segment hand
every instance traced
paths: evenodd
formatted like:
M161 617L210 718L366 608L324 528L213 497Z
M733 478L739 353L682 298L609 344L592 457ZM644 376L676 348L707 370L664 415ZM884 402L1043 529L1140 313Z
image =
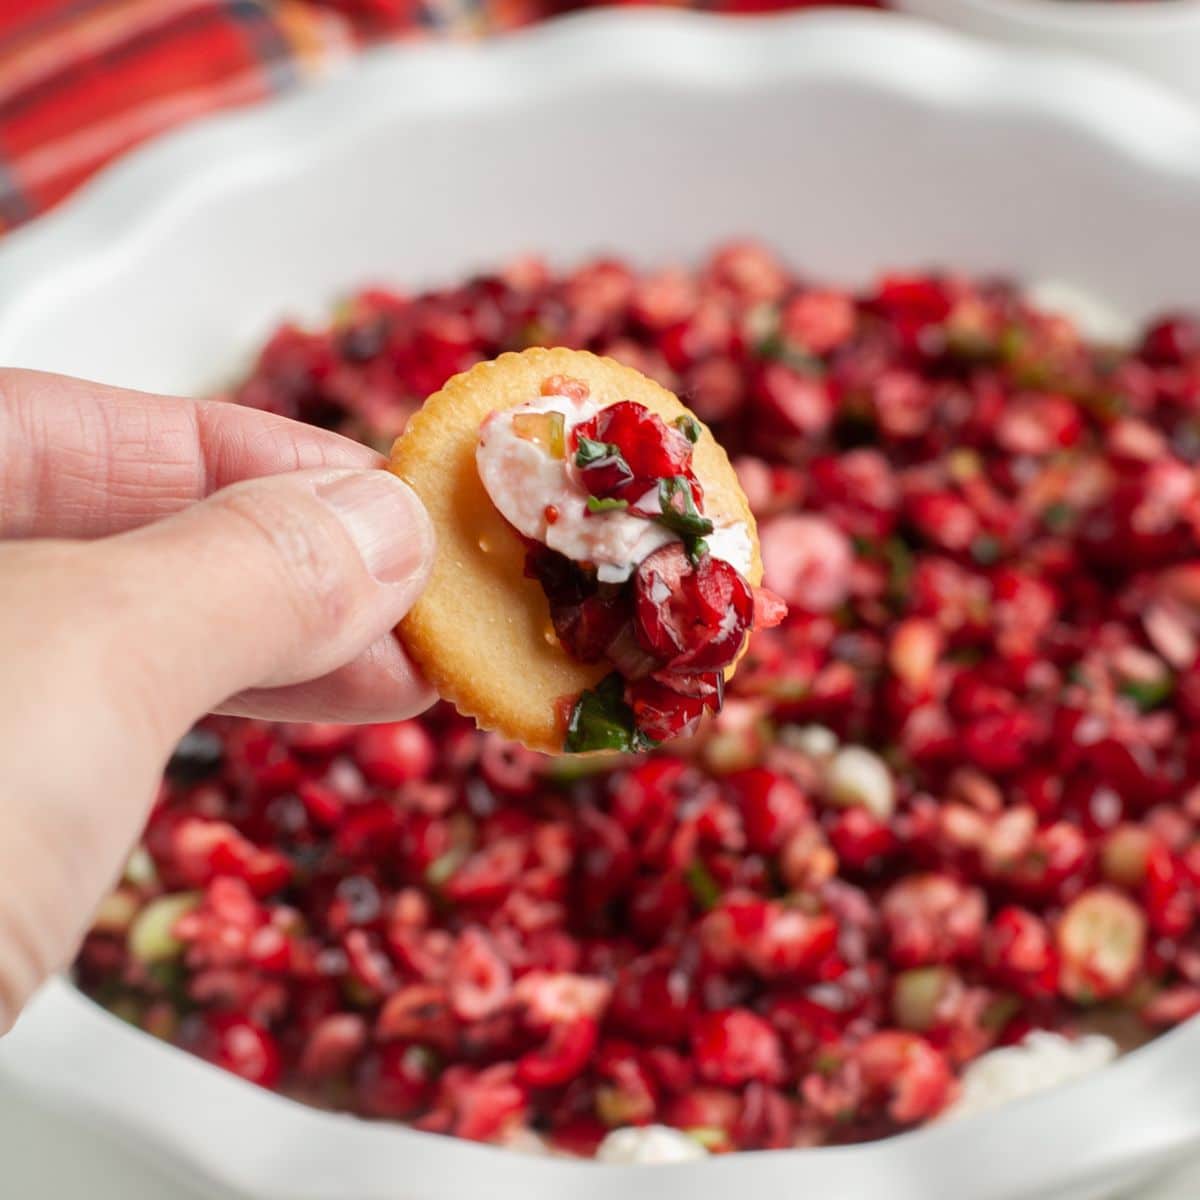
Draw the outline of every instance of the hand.
M426 707L433 698L390 631L424 587L435 545L430 522L414 492L385 470L377 453L335 435L234 405L148 396L39 373L0 370L0 540L0 707L0 1033L7 1029L34 987L71 957L96 905L111 885L144 822L167 756L194 720L211 709L279 719L353 721L401 719Z

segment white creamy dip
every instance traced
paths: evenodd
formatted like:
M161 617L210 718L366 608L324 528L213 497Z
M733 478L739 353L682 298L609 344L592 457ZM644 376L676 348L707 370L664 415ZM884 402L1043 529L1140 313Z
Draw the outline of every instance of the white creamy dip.
M602 1162L625 1165L653 1165L686 1162L706 1158L708 1153L699 1142L676 1129L660 1125L650 1125L642 1127L625 1127L616 1129L607 1134L596 1151L596 1159Z
M568 443L572 429L596 416L602 406L593 400L554 395L538 398L518 407L491 413L482 424L475 457L481 481L496 508L518 532L545 545L575 562L592 562L602 583L623 583L647 556L678 538L676 534L655 522L623 511L588 513L588 492L570 455L555 458L544 446L515 432L514 419L523 415L559 413L564 417L564 443ZM749 574L752 562L751 539L743 521L718 526L705 538L711 554L729 563L744 576ZM643 503L656 509L657 496L650 496Z

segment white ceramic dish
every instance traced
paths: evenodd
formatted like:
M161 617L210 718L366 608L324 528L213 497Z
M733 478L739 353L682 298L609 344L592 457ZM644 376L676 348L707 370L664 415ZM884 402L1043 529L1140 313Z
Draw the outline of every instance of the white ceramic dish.
M269 108L191 129L132 157L71 205L0 247L0 361L63 370L133 386L188 392L209 387L285 312L319 313L340 293L369 278L413 282L454 277L523 249L540 248L565 261L607 247L644 262L694 256L730 233L754 232L815 273L853 281L885 267L938 263L1070 282L1133 319L1167 303L1200 303L1200 119L1183 104L1120 73L1068 59L989 48L897 18L839 15L752 22L644 12L587 16L493 45L379 52L341 79ZM0 1075L113 1128L222 1190L269 1200L647 1200L671 1193L712 1200L740 1193L880 1200L1097 1200L1164 1166L1200 1141L1200 1023L1184 1027L1094 1077L987 1115L863 1147L751 1155L675 1167L623 1168L527 1157L315 1112L258 1090L129 1030L58 981L45 990L0 1048Z
M1157 0L1153 3L1117 3L1110 0L896 0L897 7L912 13L937 20L958 29L1015 44L1085 51L1141 71L1200 103L1200 0Z

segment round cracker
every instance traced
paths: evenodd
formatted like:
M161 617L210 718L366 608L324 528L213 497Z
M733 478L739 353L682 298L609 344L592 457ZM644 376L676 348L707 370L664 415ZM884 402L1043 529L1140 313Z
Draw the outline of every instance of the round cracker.
M418 493L430 514L439 543L428 587L399 627L404 645L438 693L479 724L540 751L561 753L570 704L612 670L608 663L584 664L567 657L554 635L548 603L539 583L524 576L525 546L493 505L478 475L475 456L482 420L493 411L515 407L539 397L543 380L556 374L586 381L593 399L604 405L633 399L669 422L691 413L671 392L636 371L613 360L582 351L534 348L479 364L452 379L426 401L393 446L389 467ZM762 567L754 518L726 453L700 421L701 433L693 451L693 469L704 490L704 513L718 522L743 521L751 537L753 564L749 579L756 587L761 581Z

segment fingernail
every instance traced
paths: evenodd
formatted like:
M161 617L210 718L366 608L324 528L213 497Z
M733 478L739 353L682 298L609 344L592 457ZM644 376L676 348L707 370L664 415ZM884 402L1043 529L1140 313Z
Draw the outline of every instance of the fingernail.
M409 583L424 577L432 560L433 536L430 521L419 499L407 484L385 470L372 470L348 474L318 487L317 494L336 515L357 548L370 574L379 582L390 585Z

